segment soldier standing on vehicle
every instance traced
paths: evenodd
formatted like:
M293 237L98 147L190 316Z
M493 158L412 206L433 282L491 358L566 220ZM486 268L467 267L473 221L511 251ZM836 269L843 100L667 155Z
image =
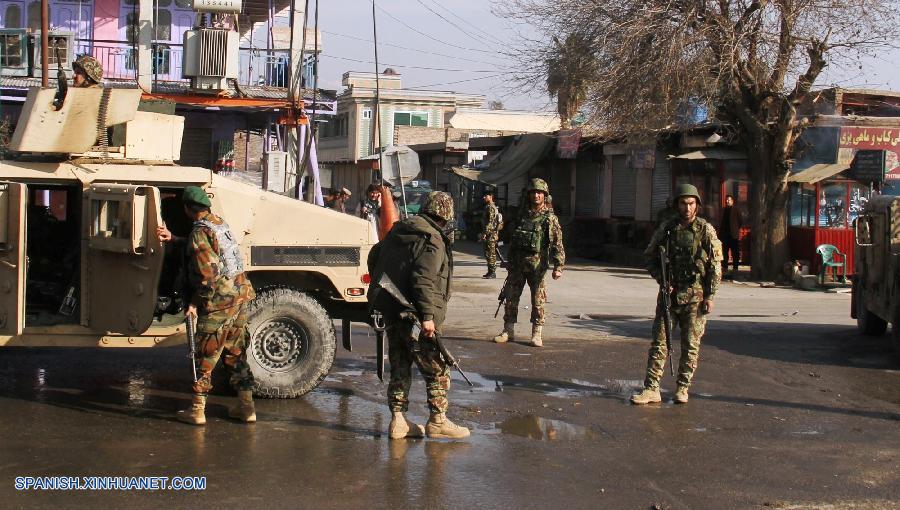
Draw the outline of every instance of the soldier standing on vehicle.
M506 293L503 331L493 338L493 342L502 343L514 340L514 328L517 321L518 303L526 281L530 287L532 310L531 314L532 330L530 345L538 347L542 346L542 328L545 321L544 307L546 300L545 274L552 262L553 267L552 278L557 281L561 276L565 261L565 254L562 236L562 230L557 217L547 203L549 188L544 180L535 178L531 180L526 192L527 210L522 212L512 233L511 245L508 257L508 277L504 284Z
M486 188L483 194L483 198L485 205L483 217L483 231L479 236L484 244L484 250L488 271L482 278L496 278L497 255L499 234L503 227L502 216L498 208L494 203L495 195L495 190L492 188Z
M645 252L648 271L660 284L662 277L660 247L665 247L667 272L672 306L670 312L673 322L679 326L681 338L681 351L674 402L681 404L688 403L688 390L697 367L701 339L705 331L706 317L713 309L713 300L721 280L722 247L713 226L702 218L697 217L697 211L700 206L700 197L696 188L689 184L682 184L675 189L675 202L679 211L679 217L667 221L656 230ZM652 328L652 339L643 391L631 397L631 401L638 405L661 402L659 385L668 355L664 320L663 295L657 301L656 315Z
M212 389L211 374L220 357L224 356L223 363L231 373L230 382L238 391L239 402L228 411L229 416L244 422L256 422L256 417L252 394L254 380L246 361L247 331L247 305L255 296L254 290L243 270L243 263L238 244L227 224L210 211L211 203L205 191L197 186L186 187L182 197L185 213L194 221L193 228L187 240L189 286L191 291L186 317L196 320L196 340L198 380L193 383L194 396L191 409L178 412L177 418L186 423L201 425L206 424L205 407L208 393ZM162 240L171 240L171 234L164 226L157 232Z
M398 308L396 312L383 310L388 343L388 353L390 364L390 380L388 388L388 404L392 413L389 431L390 439L426 436L436 438L464 438L469 436L469 430L450 421L446 416L450 381L449 367L437 343L437 335L441 334L450 295L453 263L450 234L454 213L452 197L445 192L429 192L419 215L409 217L395 224L388 235L371 250L368 260L368 266L374 285L384 274L396 283L397 289L414 309ZM411 385L411 369L414 362L425 379L430 417L425 428L407 419L404 414L409 408L409 392ZM418 325L421 329L421 335L414 335ZM370 296L375 303L379 300Z

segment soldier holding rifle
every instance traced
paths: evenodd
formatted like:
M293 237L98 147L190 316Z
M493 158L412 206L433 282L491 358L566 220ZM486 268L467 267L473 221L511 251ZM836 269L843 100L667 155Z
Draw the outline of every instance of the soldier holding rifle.
M372 248L368 260L368 268L373 280L368 295L370 307L382 314L388 341L388 353L390 364L390 379L387 395L392 417L389 427L390 439L428 436L434 438L464 438L469 436L469 430L450 421L447 417L450 368L456 362L441 348L440 337L450 295L453 261L450 235L454 217L453 200L446 192L430 192L419 215L409 217L395 224L386 237ZM430 417L425 427L411 421L403 414L408 410L412 366L414 362L425 379Z
M697 366L701 339L705 331L706 317L713 309L713 300L721 280L722 247L713 226L696 215L701 202L697 188L689 184L682 184L675 189L675 201L679 215L663 223L655 232L645 252L648 270L661 286L652 333L652 340L643 392L633 395L631 401L638 405L661 402L660 385L667 357L672 355L670 337L672 328L668 316L680 328L681 351L674 402L681 404L688 403L688 391Z

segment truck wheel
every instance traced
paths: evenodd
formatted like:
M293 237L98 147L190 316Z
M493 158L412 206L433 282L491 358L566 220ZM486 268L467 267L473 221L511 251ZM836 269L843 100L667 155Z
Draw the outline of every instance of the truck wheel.
M861 333L872 336L881 336L886 332L887 326L887 322L867 309L863 295L857 295L855 300L856 302L856 318L858 329Z
M247 354L247 360L255 380L254 395L271 398L295 398L311 391L325 378L335 360L336 338L333 324L327 312L315 299L304 293L291 288L275 287L262 290L251 303L248 315L248 328L251 338Z

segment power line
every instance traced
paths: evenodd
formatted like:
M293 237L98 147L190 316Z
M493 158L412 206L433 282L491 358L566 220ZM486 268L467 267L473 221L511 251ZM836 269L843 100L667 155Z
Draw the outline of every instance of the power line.
M391 14L383 8L379 6L377 6L384 14L409 29L427 38L448 46L469 51L473 51L490 54L499 54L499 52L461 46L441 40L419 30L413 27Z
M456 69L440 68L417 66L400 64L380 63L384 66L406 68L436 71L456 72L479 73L496 73L498 69L484 70L476 70ZM322 53L321 56L331 58L360 63L373 64L376 62L333 55Z
M495 75L479 77L475 78L459 80L455 81L423 85L414 86L406 90L413 90L423 88L438 86L449 85L480 80L495 78L503 76L503 74L495 74Z
M419 49L390 43L380 42L379 45L384 46L388 46L401 49L426 54L461 60L476 63L491 65L497 65L497 62L492 62L467 58ZM373 43L374 42L370 39L363 38L350 35L322 30L322 33L328 34L333 36L342 37L363 42Z
M473 25L472 25L470 21L463 18L450 9L435 0L430 0L433 4L465 24L467 24L475 31L493 40L495 44L504 45L509 43L500 39L491 34L491 33Z
M430 7L421 0L416 0L420 5L447 23L456 28L461 32L467 36L473 38L489 47L494 44L483 39L477 35L473 35L454 22L444 16Z

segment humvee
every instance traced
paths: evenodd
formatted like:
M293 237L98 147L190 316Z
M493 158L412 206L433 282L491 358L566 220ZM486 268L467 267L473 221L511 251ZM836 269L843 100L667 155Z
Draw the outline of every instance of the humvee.
M177 278L184 265L183 249L176 243L161 243L154 232L163 223L177 236L187 236L192 226L179 204L182 191L190 185L203 187L211 198L213 212L223 216L239 240L246 271L258 293L250 308L248 358L260 396L295 397L314 389L330 370L337 349L333 319L344 320L344 343L348 347L350 321L367 322L365 258L378 236L369 222L219 176L208 169L178 166L183 126L183 117L138 111L141 91L125 89L70 89L60 110L52 108L54 89L30 89L9 148L14 159L0 160L0 303L0 346L55 346L142 347L170 346L186 342L183 312L184 296ZM97 139L113 136L99 149Z
M855 222L855 273L853 280L851 306L851 317L855 318L860 332L869 335L882 335L886 332L888 323L892 325L891 336L895 352L900 356L900 197L885 195L872 197L865 206L862 212Z

